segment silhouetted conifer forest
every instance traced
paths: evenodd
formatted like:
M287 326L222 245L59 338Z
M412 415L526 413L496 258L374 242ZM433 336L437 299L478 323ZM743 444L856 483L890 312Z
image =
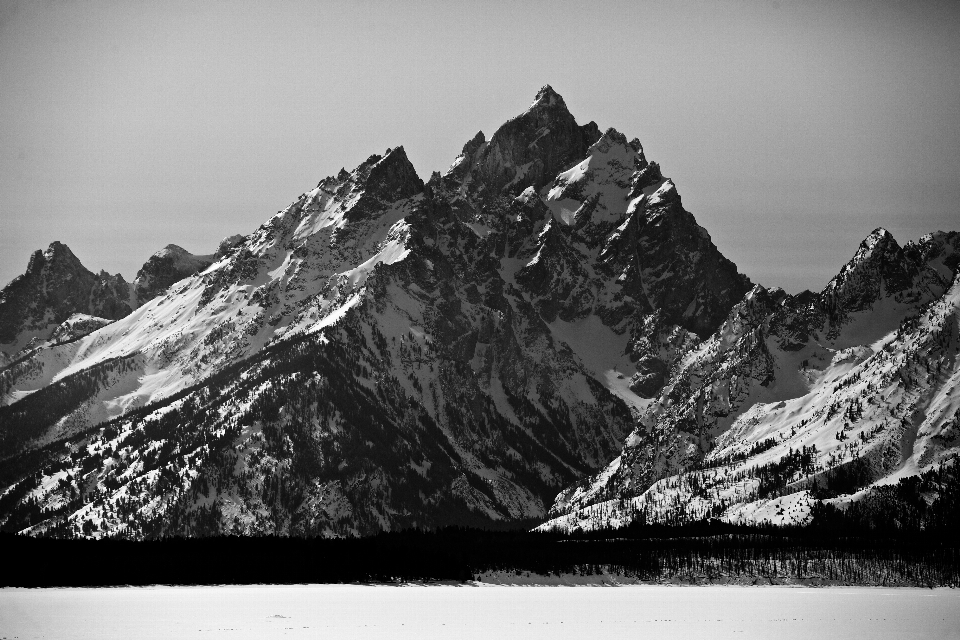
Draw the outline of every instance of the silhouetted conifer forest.
M452 527L429 531L408 530L361 538L323 539L260 537L175 538L149 541L40 539L0 533L0 549L6 558L29 559L18 563L8 562L0 576L0 586L42 587L73 586L346 583L381 583L489 580L493 577L509 584L511 576L564 576L574 582L578 576L612 575L645 582L763 584L915 586L960 586L960 545L947 530L871 529L867 520L846 521L841 513L820 509L816 522L806 527L742 527L710 520L678 526L636 524L622 529L574 535Z
M952 466L902 479L898 484L874 488L859 500L842 508L818 501L806 526L738 526L713 519L651 523L641 511L628 527L570 534L529 532L530 523L515 531L460 527L399 531L358 538L201 537L146 540L37 538L0 532L0 552L6 560L0 575L0 586L100 586L166 584L272 584L482 580L484 576L509 583L511 576L594 576L604 574L651 582L766 584L777 583L960 587L960 479ZM851 479L837 476L831 486L814 487L814 493L828 498Z

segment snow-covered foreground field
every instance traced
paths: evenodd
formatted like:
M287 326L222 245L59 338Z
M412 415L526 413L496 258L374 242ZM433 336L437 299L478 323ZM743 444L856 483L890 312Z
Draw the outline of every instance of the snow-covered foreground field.
M0 638L24 640L39 638L101 639L122 638L339 638L572 638L595 637L710 638L960 638L960 591L868 588L706 587L631 586L617 588L409 586L405 587L327 586L173 587L104 589L0 590Z

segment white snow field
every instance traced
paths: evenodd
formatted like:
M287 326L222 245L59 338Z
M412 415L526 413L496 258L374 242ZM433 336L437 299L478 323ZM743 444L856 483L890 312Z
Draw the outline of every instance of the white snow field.
M46 638L95 639L130 638L232 638L418 638L700 638L857 639L960 638L960 590L938 589L630 586L612 589L506 587L310 585L297 586L166 587L97 589L0 589L0 638L23 640Z

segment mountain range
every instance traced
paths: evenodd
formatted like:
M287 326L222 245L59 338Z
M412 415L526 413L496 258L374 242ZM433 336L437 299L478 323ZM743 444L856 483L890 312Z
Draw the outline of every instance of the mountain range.
M92 273L59 241L30 257L27 271L0 292L0 526L34 535L148 537L229 533L339 536L451 524L581 530L647 520L673 521L714 517L736 522L803 523L819 501L843 506L889 484L955 460L960 442L960 279L960 233L936 232L901 247L885 229L874 230L822 291L794 295L754 284L723 256L637 139L575 119L559 94L546 85L528 109L487 136L477 132L445 173L434 172L425 184L399 146L324 179L251 233L228 237L211 255L194 255L172 244L150 258L130 284L118 275Z

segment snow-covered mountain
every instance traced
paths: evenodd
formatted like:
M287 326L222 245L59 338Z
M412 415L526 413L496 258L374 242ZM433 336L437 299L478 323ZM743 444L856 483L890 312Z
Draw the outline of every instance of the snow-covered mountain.
M0 291L0 366L19 360L38 347L48 342L58 343L76 339L114 320L124 317L146 302L162 293L172 284L209 266L215 256L196 256L175 245L169 245L152 256L143 266L132 283L126 282L121 274L111 275L102 270L98 275L88 271L66 245L60 242L53 242L46 251L37 250L31 257L26 272L12 281ZM224 240L219 251L224 251L240 238L236 236Z
M111 275L103 271L96 275L86 269L67 246L59 242L53 242L46 251L36 251L30 258L26 272L12 281L0 291L0 365L9 363L22 351L36 346L49 338L59 326L75 313L113 320L129 314L129 286L120 275Z
M559 494L545 528L582 529L627 522L639 516L654 519L717 517L736 522L804 523L816 498L841 503L867 495L872 487L891 483L942 464L952 464L959 450L960 366L960 327L960 233L934 233L902 248L885 229L877 229L862 242L855 255L818 295L807 292L794 296L756 286L736 305L718 331L674 361L666 387L639 420L619 456L602 471Z
M372 156L352 171L325 178L252 233L226 243L206 269L185 279L118 320L70 343L45 345L0 372L2 454L15 461L44 460L42 470L28 466L1 498L7 526L68 534L94 530L132 536L225 531L335 534L450 522L533 521L544 517L554 495L567 484L602 467L618 451L675 355L712 332L751 285L719 251L682 205L675 187L644 154L639 142L591 123L580 127L557 92L544 86L528 109L502 126L487 140L480 132L446 172L423 183L400 147ZM160 270L147 264L136 279L147 290ZM153 262L180 256L171 246Z
M99 321L94 308L70 305L44 325L46 334L0 370L0 522L5 529L52 535L199 535L226 532L336 535L451 523L542 523L552 527L590 526L649 514L704 513L756 519L779 493L797 495L816 470L830 491L826 476L853 455L877 460L871 480L910 473L946 457L953 446L936 440L944 426L880 427L866 418L875 406L888 421L927 400L889 395L904 384L887 372L885 394L853 404L851 375L886 354L927 353L921 327L950 324L957 235L939 234L902 248L886 232L876 231L822 293L793 296L753 285L718 250L637 140L575 119L560 96L547 85L526 110L487 137L480 131L446 170L423 182L400 146L322 180L250 234L226 239L212 256L193 256L172 244L151 258L120 297L126 310ZM41 306L26 303L7 313L19 336ZM913 464L886 454L896 436L919 452ZM780 464L760 475L749 465ZM949 400L936 399L949 422Z
M168 245L150 257L138 272L132 286L132 307L136 308L164 293L173 284L187 277L203 271L213 263L217 257L221 257L239 241L243 236L233 236L223 240L215 255L195 255L174 244Z

